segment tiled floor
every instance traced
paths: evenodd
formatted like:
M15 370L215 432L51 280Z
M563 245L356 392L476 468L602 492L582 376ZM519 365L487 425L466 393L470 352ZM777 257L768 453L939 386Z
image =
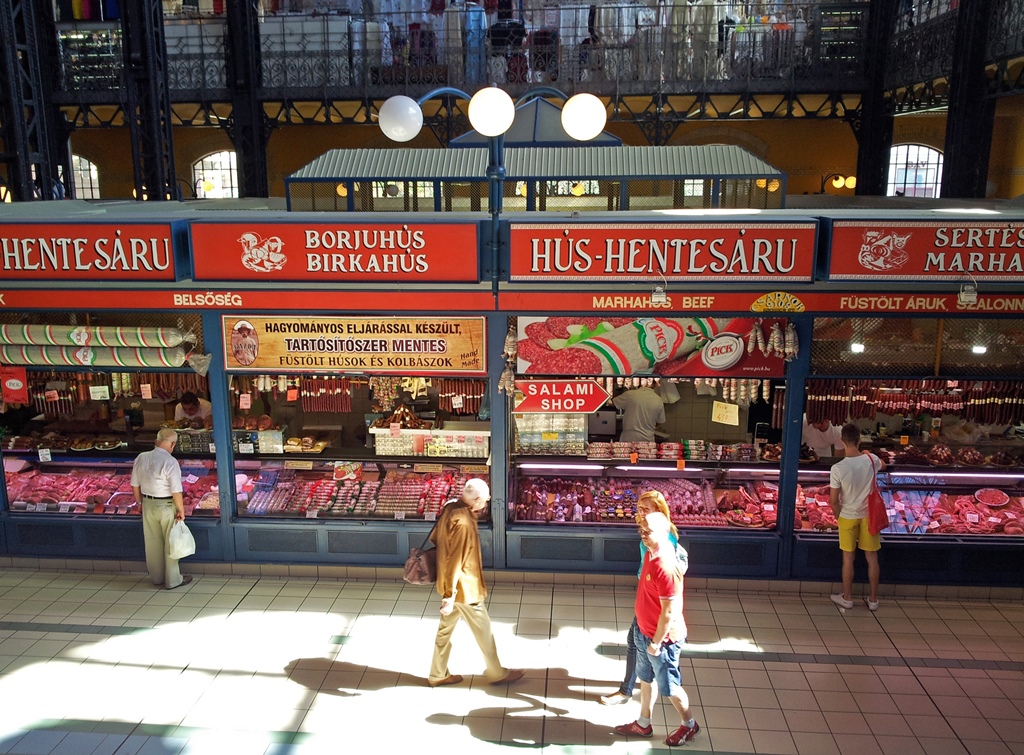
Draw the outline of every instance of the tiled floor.
M528 669L526 680L506 688L483 685L480 655L464 626L457 630L451 669L468 677L459 687L425 688L439 602L431 589L386 581L200 576L188 587L172 591L155 590L144 575L59 572L9 568L0 571L0 753L85 755L199 753L226 755L411 751L481 753L511 748L557 753L637 753L659 751L675 715L665 703L655 711L655 740L624 740L610 730L638 714L638 703L609 709L596 703L597 696L613 690L623 670L621 642L633 615L629 586L499 583L491 590L490 609L504 664ZM681 671L703 731L682 751L787 755L1004 755L1024 753L1024 603L889 597L875 615L862 606L843 613L824 596L707 591L689 588L686 607L690 636Z

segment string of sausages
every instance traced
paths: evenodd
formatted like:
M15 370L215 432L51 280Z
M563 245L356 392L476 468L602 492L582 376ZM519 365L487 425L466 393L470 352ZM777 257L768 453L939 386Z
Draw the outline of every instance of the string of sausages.
M351 380L346 377L314 377L303 377L300 382L301 408L306 412L323 412L344 413L351 412Z
M439 378L434 380L434 385L438 392L439 402L439 409L453 414L475 414L479 413L486 386L485 381L468 379L448 378ZM461 406L456 406L459 402L456 397L461 398Z
M786 388L782 385L775 385L772 391L772 417L771 424L774 429L779 429L783 428L785 421L785 408Z
M871 383L853 380L817 379L807 381L806 410L808 421L814 423L826 420L838 425L850 419L874 419L877 413L908 415L930 414L935 415L951 414L967 420L987 424L1012 424L1024 417L1024 384L1006 381L986 381L970 382L933 379L901 380L888 380Z

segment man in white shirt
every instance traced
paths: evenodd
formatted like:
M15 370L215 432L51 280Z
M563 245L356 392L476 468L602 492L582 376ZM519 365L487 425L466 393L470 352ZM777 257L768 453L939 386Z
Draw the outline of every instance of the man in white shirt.
M863 551L867 562L870 594L865 600L869 610L874 611L878 608L877 593L880 575L879 571L878 554L880 547L880 536L870 534L868 527L867 498L871 491L875 475L886 468L886 464L872 453L859 451L860 429L850 422L841 429L841 436L846 457L832 466L830 473L830 505L839 525L839 538L843 559L842 571L843 591L841 595L832 594L831 600L844 609L853 608L852 592L855 553L858 547Z
M184 520L183 492L180 468L178 462L171 454L177 442L177 432L170 428L161 428L157 435L154 449L140 454L134 462L130 482L135 498L142 511L147 568L153 583L171 589L191 583L192 576L181 576L177 560L169 557L169 538L171 529L175 522Z
M623 430L620 436L621 442L648 441L655 441L654 429L657 424L664 423L666 418L662 399L655 391L648 387L640 387L629 390L613 399L614 406L624 411L623 422Z
M819 458L844 455L842 447L841 432L840 428L833 425L828 419L811 424L807 422L805 418L802 430L802 443L807 444ZM835 452L832 451L835 446Z
M186 419L191 420L202 420L208 417L212 414L212 403L199 397L194 392L187 392L182 395L179 404L175 407L174 420L179 421Z

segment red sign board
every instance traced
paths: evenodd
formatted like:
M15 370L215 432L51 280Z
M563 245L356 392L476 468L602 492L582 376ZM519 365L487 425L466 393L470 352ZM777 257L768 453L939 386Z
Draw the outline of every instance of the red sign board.
M477 226L473 224L332 224L291 222L191 223L191 234L194 280L248 281L305 281L340 282L344 281L477 282L479 278Z
M523 394L523 399L515 406L514 411L518 413L594 413L612 397L597 380L516 380L516 389Z
M2 399L4 403L29 404L29 398L27 380L27 372L25 367L13 366L0 366L0 387L2 387Z
M991 222L833 221L828 277L833 280L946 280L967 282L971 280L1018 281L1024 276L1024 223Z
M33 224L0 224L0 277L6 280L56 280L65 281L88 280L119 281L136 280L177 281L171 225L167 224L81 224L37 223Z
M731 282L773 280L812 281L817 229L816 222L788 223L676 223L654 224L512 224L510 279L514 281L685 281L689 283L727 280Z
M469 291L454 297L442 297L435 291L409 291L396 295L389 291L333 291L269 288L258 290L194 290L146 289L144 296L116 297L110 289L0 289L0 312L24 309L100 309L123 308L133 310L302 311L393 312L458 312L491 311L495 308L494 295L488 291Z

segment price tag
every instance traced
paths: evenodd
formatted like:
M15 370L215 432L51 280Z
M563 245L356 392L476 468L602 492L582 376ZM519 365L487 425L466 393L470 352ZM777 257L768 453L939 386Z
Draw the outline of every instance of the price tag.
M252 402L252 395L248 393L244 393L239 395L239 409L243 410L247 410L251 408Z
M1007 519L1011 519L1015 520L1018 518L1017 515L1011 512L1005 512L1004 515Z
M52 459L51 450L47 448L38 449L38 457L40 462L50 462Z
M419 473L439 473L443 471L443 466L440 464L414 464L414 472Z
M216 448L215 443L211 442L208 447L209 449L209 453L214 454L216 453Z
M405 512L403 511L395 511L394 514L394 519L397 520L404 520L405 518Z
M153 397L151 384L147 383L141 383L140 386L141 397L146 400L152 399Z
M725 402L713 401L711 421L716 423L737 426L739 425L739 405Z
M999 524L1001 520L997 517L988 517L987 521L990 523Z
M980 522L980 515L976 513L972 512L968 512L965 516L967 522L976 524Z
M58 391L54 390L46 390L44 393L44 397L46 402L55 402L59 400L59 396Z
M686 460L684 459L677 459L676 462L676 469L679 470L684 470L686 465Z
M305 518L310 519L318 518L318 509L313 508L311 509L307 509L305 513Z
M903 512L905 509L905 504L901 502L895 502L894 505L895 510L899 512Z
M109 400L110 396L109 386L103 385L98 386L90 386L89 389L91 399L96 400Z
M766 512L771 512L775 511L775 505L771 504L764 504L762 509Z
M284 463L284 469L307 470L312 470L313 466L313 461L287 460Z
M558 440L559 436L558 432L547 431L541 433L542 439L544 441L549 441L553 442Z
M286 393L286 400L289 402L293 402L298 400L298 388L289 388Z
M636 452L632 452L629 457L631 463L634 464L638 463L639 458L639 454Z
M928 526L929 529L938 529L940 525L938 521L932 521Z
M253 454L255 449L254 443L248 442L250 443L239 443L238 449L240 454Z
M460 470L463 474L471 476L482 475L488 475L490 471L489 467L485 465L461 465Z
M437 517L437 512L426 512L424 516L425 521L432 521L430 522L436 521Z
M900 438L900 444L905 446L909 444L910 440L909 436L907 435L901 435Z
M197 475L190 474L185 477L182 480L183 483L194 484L200 479Z
M464 400L462 395L456 395L451 398L451 402L452 408L457 409L461 409L464 404Z
M390 437L400 437L401 431L401 423L390 423L389 427L390 433Z

